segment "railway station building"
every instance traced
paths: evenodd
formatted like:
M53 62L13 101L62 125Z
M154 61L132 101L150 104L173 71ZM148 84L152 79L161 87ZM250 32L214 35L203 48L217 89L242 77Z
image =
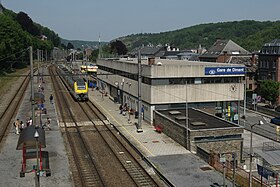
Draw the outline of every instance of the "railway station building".
M244 98L244 85L243 81L245 74L245 66L238 64L230 64L211 62L185 61L179 60L154 59L143 59L141 62L142 81L141 86L141 98L144 111L143 116L145 121L153 122L153 110L186 108L186 103L189 108L209 108L216 109L215 113L224 119L238 124L239 116L239 104ZM116 101L123 104L127 103L133 110L137 110L138 100L138 59L98 59L97 63L98 67L98 71L97 75L99 87Z
M210 151L223 152L237 151L241 156L242 145L243 139L240 137L243 132L243 128L238 125L239 121L239 107L240 103L244 98L244 86L245 66L238 64L229 64L213 62L190 61L159 59L141 59L141 73L142 77L141 90L141 97L144 111L143 116L144 120L149 122L154 125L158 125L166 134L191 151L198 152L208 155ZM99 87L117 102L122 103L127 103L133 110L137 110L138 100L138 59L100 59L97 61L98 69L97 77ZM202 112L209 109L215 116ZM187 118L188 120L188 127L185 126ZM236 148L232 150L232 144Z

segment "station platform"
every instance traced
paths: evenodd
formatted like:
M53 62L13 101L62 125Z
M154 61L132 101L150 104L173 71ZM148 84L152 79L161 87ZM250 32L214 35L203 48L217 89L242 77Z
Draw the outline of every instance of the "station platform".
M89 90L89 99L94 102L106 115L111 123L139 150L140 150L145 157L156 166L169 181L176 186L200 187L211 186L215 186L222 183L223 178L221 174L211 168L208 164L163 133L160 133L155 130L154 126L142 120L142 126L143 132L139 133L137 132L137 128L134 124L139 121L134 116L130 116L131 122L128 121L129 117L128 114L124 115L120 114L119 108L120 104L114 102L107 96L102 95L102 93L96 90ZM200 168L209 168L209 170L203 170ZM228 186L231 186L230 181L227 181Z
M56 113L55 104L50 104L49 97L53 90L50 76L43 77L44 83L40 83L44 88L45 103L44 103L46 110L46 114L42 114L41 116L37 113L35 120L35 124L40 124L41 120L43 125L46 121L48 116L51 120L51 130L45 130L46 147L41 151L48 151L49 165L51 172L51 176L48 177L44 176L40 176L40 187L74 187L74 184L71 178L69 165L63 138L58 125L57 117ZM0 186L13 187L17 186L20 187L26 187L35 186L35 173L33 172L25 173L25 177L20 177L20 173L22 165L22 154L23 154L21 150L16 150L19 137L16 133L14 125L10 125L10 129L8 134L5 138L1 148L0 161L0 169L1 173L0 178ZM26 92L23 100L15 119L19 118L19 120L24 122L32 116L30 98L31 92L30 83ZM39 86L40 82L35 76L34 78L34 89L37 90ZM27 164L28 169L31 171L34 164L31 160ZM44 74L48 74L47 68L43 68Z

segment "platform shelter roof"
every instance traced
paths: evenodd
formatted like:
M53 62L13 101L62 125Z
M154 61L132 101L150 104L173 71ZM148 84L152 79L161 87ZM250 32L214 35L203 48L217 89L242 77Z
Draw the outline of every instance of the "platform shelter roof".
M36 141L37 141L35 137L34 136L36 132L37 131L39 135L38 140L38 146L42 147L40 148L44 148L46 147L45 136L45 132L42 128L34 126L35 125L31 125L23 129L23 131L21 131L18 141L17 148L15 149L20 150L21 150L25 147L27 149L36 149Z

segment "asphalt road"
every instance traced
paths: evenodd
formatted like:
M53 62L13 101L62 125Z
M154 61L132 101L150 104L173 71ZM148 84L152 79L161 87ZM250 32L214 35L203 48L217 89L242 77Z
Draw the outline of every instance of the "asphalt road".
M271 118L273 118L274 117L270 116L260 113L256 111L248 110L247 109L245 115L247 120L241 119L240 125L244 126L246 130L247 130L251 131L251 127L253 126L252 131L253 132L269 139L272 140L279 142L280 138L280 133L279 129L277 132L277 125L270 123ZM261 121L264 123L262 125L258 125L260 120ZM242 109L241 116L244 115L243 107Z

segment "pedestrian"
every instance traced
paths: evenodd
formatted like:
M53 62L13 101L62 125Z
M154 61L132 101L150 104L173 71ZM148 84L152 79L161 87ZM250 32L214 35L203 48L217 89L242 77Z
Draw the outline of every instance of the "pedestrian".
M51 122L51 120L48 116L47 119L43 126L43 129L48 128L46 129L51 130L50 124Z
M32 117L30 117L29 121L28 119L28 124L29 126L32 125Z
M49 98L50 100L50 104L53 104L53 95L51 94Z
M16 134L19 134L20 124L20 122L18 118L14 123L15 128L16 130Z
M29 119L27 117L26 122L26 127L30 126L29 125Z
M121 105L119 106L120 114L122 114L123 110L123 105Z
M23 121L21 121L20 124L20 132L22 132L25 126L24 125Z
M142 105L141 112L141 116L144 120L144 106Z

